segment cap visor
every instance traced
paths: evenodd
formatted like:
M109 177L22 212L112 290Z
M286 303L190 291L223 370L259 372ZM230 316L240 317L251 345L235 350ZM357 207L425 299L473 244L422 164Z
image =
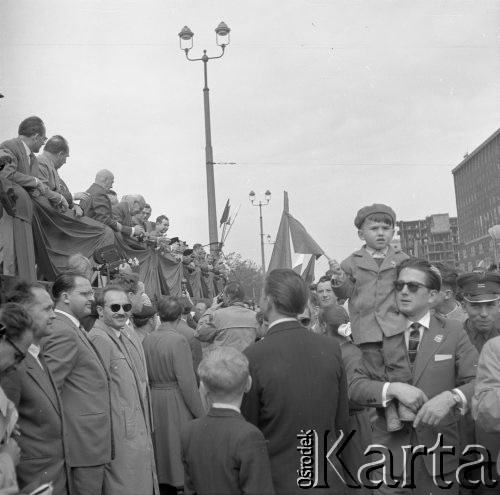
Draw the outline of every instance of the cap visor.
M479 302L491 302L496 301L500 299L500 295L498 294L479 294L481 295L471 296L464 296L464 300L465 300L472 303Z

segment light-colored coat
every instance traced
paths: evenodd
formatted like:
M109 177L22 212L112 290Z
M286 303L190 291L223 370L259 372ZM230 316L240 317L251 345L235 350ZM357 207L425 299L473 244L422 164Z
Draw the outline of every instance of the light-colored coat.
M139 368L140 362L132 356L138 352L126 332L122 332L120 340L115 334L113 329L104 324L101 320L97 320L95 325L89 333L89 337L99 353L111 379L111 400L114 440L115 440L115 458L106 466L103 495L148 495L159 493L157 482L149 416L149 406L143 384L143 373Z
M481 426L481 432L489 432L489 435L485 434L479 436L476 430L476 439L478 443L487 447L492 455L492 459L497 459L497 470L500 474L500 457L499 453L500 441L500 336L487 341L483 348L479 360L474 396L472 402L472 414L477 424Z
M348 306L353 339L357 345L370 342L381 342L384 336L389 337L403 332L405 328L405 319L399 312L396 305L393 283L396 279L396 266L409 257L404 252L396 251L390 247L380 267L374 258L363 247L354 253L341 263L341 267L347 276L343 283L333 287L336 297L344 299L349 298Z

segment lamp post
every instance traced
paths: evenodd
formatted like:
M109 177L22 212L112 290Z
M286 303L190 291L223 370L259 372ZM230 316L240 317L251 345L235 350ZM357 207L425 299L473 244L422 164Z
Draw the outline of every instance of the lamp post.
M180 48L185 52L186 58L190 61L202 61L204 65L204 86L203 90L204 100L205 134L206 148L205 146L206 164L207 188L209 234L210 249L211 253L217 255L219 248L217 222L216 201L214 179L214 169L213 152L211 140L210 110L209 101L209 90L207 80L207 64L209 60L220 58L224 55L226 46L230 43L230 28L222 21L215 30L216 34L216 44L220 46L222 51L220 55L212 57L208 57L204 49L202 58L190 58L189 51L193 46L193 41L194 33L185 25L179 34L180 42Z
M249 199L252 205L259 207L260 219L260 226L261 248L261 254L262 266L263 278L265 278L265 274L266 270L265 265L264 238L263 226L262 207L268 205L270 201L271 197L271 193L268 189L265 193L265 202L259 201L257 204L255 198L255 191L250 191L249 195Z
M500 225L494 225L488 229L488 234L492 237L493 241L494 249L494 262L496 266L496 270L498 270L498 265L497 246L497 242L499 238L500 240Z

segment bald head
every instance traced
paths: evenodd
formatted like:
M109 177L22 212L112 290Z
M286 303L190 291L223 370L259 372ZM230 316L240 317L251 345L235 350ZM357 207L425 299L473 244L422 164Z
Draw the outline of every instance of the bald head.
M106 169L103 169L98 172L95 179L95 183L101 186L108 191L110 190L112 186L114 181L114 177L113 173Z

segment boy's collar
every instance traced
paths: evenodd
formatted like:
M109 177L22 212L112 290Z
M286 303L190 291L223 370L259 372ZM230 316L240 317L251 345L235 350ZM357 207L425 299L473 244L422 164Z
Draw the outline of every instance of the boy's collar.
M365 245L364 247L367 253L373 257L386 257L390 246L386 246L385 248L381 250L377 250Z

